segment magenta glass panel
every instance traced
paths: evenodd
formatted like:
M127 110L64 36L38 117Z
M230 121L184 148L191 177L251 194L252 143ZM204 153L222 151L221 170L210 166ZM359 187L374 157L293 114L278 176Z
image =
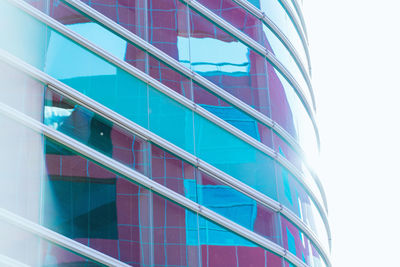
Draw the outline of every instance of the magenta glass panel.
M188 42L186 41L188 34L188 29L187 6L178 0L165 0L161 1L157 0L148 0L147 3L148 31L148 41L155 46L175 59L185 64L189 54L189 49Z
M199 4L200 3L214 13L248 36L262 45L265 45L265 39L264 35L262 31L262 22L257 18L251 14L247 12L244 8L240 6L232 0L198 0Z
M196 202L196 191L190 189L195 185L195 167L173 155L153 144L151 144L151 178L155 181L176 192Z
M199 223L201 250L201 258L202 266L219 267L238 267L257 266L278 267L282 266L282 258L253 244L242 237L238 236L203 218L200 218Z
M117 0L119 1L111 0L83 0L81 1L90 6L110 19L124 27L142 38L146 40L146 26L145 1L139 0Z
M159 81L171 89L180 94L191 100L193 99L192 94L191 84L191 80L185 76L176 71L172 68L159 61L152 56L148 56L149 60L149 75L153 78Z
M193 213L180 206L169 201L153 193L153 209L153 227L154 231L153 235L154 255L154 266L199 266L199 254L198 247L195 237L194 242L187 237L188 233L190 232L188 222L188 216L198 216ZM192 229L192 233L197 231Z

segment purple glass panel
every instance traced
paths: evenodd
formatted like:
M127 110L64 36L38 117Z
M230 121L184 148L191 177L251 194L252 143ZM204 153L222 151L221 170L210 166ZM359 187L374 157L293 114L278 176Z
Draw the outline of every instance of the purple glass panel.
M119 24L144 39L146 39L146 30L145 32L146 24L146 17L145 10L144 1L138 0L121 0L117 1L113 0L83 0L81 1L90 6L110 19Z
M151 144L151 176L153 180L182 195L196 201L196 192L191 192L190 185L195 183L195 167L158 147L158 146ZM190 194L194 193L194 195Z
M199 0L198 2L229 23L262 45L264 45L265 39L262 30L262 22L254 16L246 11L243 7L239 6L238 4L231 0Z
M185 210L184 208L164 199L153 193L153 209L154 249L154 266L198 266L198 261L199 257L198 252L198 246L189 243L187 236L188 229L187 220L187 216L191 215L192 213Z
M182 43L177 40L180 38L187 38L188 34L188 29L187 6L178 0L165 0L161 1L157 0L149 0L147 3L148 31L148 41L152 44L178 61L182 59L184 60L188 59L189 47L184 42Z

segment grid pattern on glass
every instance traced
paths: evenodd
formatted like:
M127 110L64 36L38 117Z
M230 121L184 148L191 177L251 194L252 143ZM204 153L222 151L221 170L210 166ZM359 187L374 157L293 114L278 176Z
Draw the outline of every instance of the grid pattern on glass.
M299 61L297 64L292 54L284 44L262 21L248 12L242 7L232 0L220 0L216 1L202 0L198 2L203 5L211 11L254 40L263 46L267 48L267 50L273 53L282 64L286 67L303 89L309 103L313 103L308 89L308 85L299 67L301 63ZM305 68L306 71L308 69L308 65Z
M45 205L42 211L45 225L53 230L101 252L130 264L135 264L138 260L143 266L149 261L155 265L197 266L196 262L199 258L199 250L205 246L211 246L211 253L216 242L228 247L240 245L241 249L258 251L260 248L230 232L205 219L198 223L197 215L142 188L96 165L49 139L44 137L45 155L45 161L47 168L47 172L44 176L46 186L42 187ZM219 233L220 239L208 240L209 235L208 231ZM207 239L202 242L200 247L196 238L205 234ZM228 240L235 240L240 242L234 245ZM201 230L202 234L195 233Z
M153 179L181 194L209 208L276 243L281 243L280 238L276 214L268 209L233 189L225 186L213 178L201 172L196 175L198 179L194 179L195 173L194 167L152 145L152 158L151 167ZM92 123L87 118L88 111L78 105L48 89L45 95L45 114L44 119L46 123L92 147L140 171L144 168L139 163L140 169L134 163L136 158L145 158L144 152L139 147L144 147L143 140L138 143L134 143L135 138L120 131L118 127L113 127L114 134L104 134L100 142L92 138L102 132L107 132L104 125L111 125L106 121L92 115ZM74 165L63 159L63 163L59 164L60 160L56 159L57 164L63 165L66 172ZM87 173L98 173L92 164L87 164ZM116 153L116 149L120 148L123 143L129 153ZM228 205L223 204L228 198L235 199L236 204L230 201ZM55 160L48 155L47 162ZM27 80L27 78L20 74L21 80ZM247 217L242 216L245 212L250 212ZM76 129L75 133L67 130L68 129ZM73 116L70 107L75 108ZM51 176L54 180L61 177ZM52 171L56 173L64 173L60 171ZM29 89L35 92L35 87ZM96 118L96 123L93 123L93 118ZM86 142L86 138L93 139ZM103 145L111 142L112 145ZM110 146L114 149L105 149ZM199 195L196 200L196 191ZM29 88L31 82L26 84ZM15 102L17 98L10 102ZM51 106L52 102L56 106ZM82 136L87 136L83 140ZM57 165L52 162L52 166ZM25 94L30 96L29 92Z
M227 164L222 162L222 163L220 162L221 158L215 157L215 159L217 162L218 163L223 165L220 165L226 169L230 170L239 174L242 174L236 176L243 177L247 176L240 172L246 171L244 169L242 170L232 170L232 168L235 164L236 161L237 163L237 159L230 159L233 160L232 162ZM273 190L273 187L263 184L264 185L257 185L258 189L264 190L264 192L266 187L268 191L269 190ZM128 79L129 75L122 75L122 77L117 77L120 79L122 78L123 82L125 80L123 79ZM251 153L247 155L251 156L249 157L251 158L255 157ZM171 105L166 104L162 105L165 107L169 107ZM266 165L261 163L263 163L263 160L262 160L257 164ZM198 140L203 139L207 140L204 137L202 138L196 140ZM238 153L239 152L241 151L240 144ZM123 73L119 70L117 73ZM65 79L66 81L70 81L70 79ZM250 159L244 159L245 162ZM254 183L254 180L262 180L260 179L254 179L253 181ZM100 96L100 97L104 99L104 96ZM235 142L233 142L231 143L236 145ZM207 147L205 147L205 152L207 149ZM269 173L264 171L264 172L261 173ZM99 61L95 62L97 63L101 62ZM106 69L104 70L108 71L110 70ZM65 75L65 72L61 74ZM102 101L107 101L108 99L104 100ZM210 123L206 123L205 125L209 124ZM264 169L262 170L265 170L265 167L263 167ZM169 100L166 102L169 103ZM101 75L100 76L100 78L102 78ZM210 142L206 142L204 143L208 143ZM81 84L76 83L79 85ZM100 86L100 82L99 85L97 86ZM159 105L155 105L158 106L160 106ZM101 72L99 73L102 74ZM162 100L165 101L167 100ZM202 128L204 127L199 127ZM251 180L250 183L252 182ZM85 85L84 83L83 85ZM97 97L99 97L98 95ZM156 103L157 104L157 100ZM220 131L219 129L218 131ZM201 140L203 141L205 140ZM201 145L200 147L202 147ZM235 147L234 145L233 147ZM246 150L245 148L244 150ZM245 165L244 167L246 167ZM273 177L272 175L271 177ZM254 176L254 173L253 174Z
M258 102L254 102L257 98L257 96L251 96L251 94L247 97L245 93L242 93L247 91L242 89L240 92L236 92L239 88L237 85L237 89L233 90L227 83L228 78L233 81L238 82L239 77L235 77L238 75L230 75L229 77L229 72L243 72L245 69L239 67L233 68L232 66L239 64L234 62L230 63L225 62L217 62L222 59L214 58L209 58L210 62L204 62L203 54L198 56L200 62L196 62L196 54L194 50L196 46L200 46L203 41L205 32L209 26L211 30L214 26L209 22L202 21L198 23L205 25L201 27L194 32L191 29L191 34L197 37L198 36L202 37L201 39L197 38L191 38L190 43L187 39L187 33L182 33L186 30L186 26L179 26L181 30L175 32L175 34L178 34L175 46L177 47L174 53L168 53L172 56L177 53L181 62L185 63L189 63L189 53L188 49L190 45L192 48L191 57L192 67L211 81L220 86L246 103L254 107L258 110L267 115L269 115L267 111L263 110L263 105L259 106ZM259 69L261 65L258 61L260 61L260 59L257 60L257 56L255 52L252 53L255 54L249 57L247 65L249 65L247 68L251 65L252 73L261 76L257 79L253 78L250 87L257 88L262 88L260 78L263 74L263 70ZM173 89L181 93L183 91L187 91L190 89L185 88L187 83L184 78L180 77L178 80L178 84L176 83L167 84ZM275 54L282 54L282 51L286 52L286 50L276 44L281 44L280 41L275 38L272 38L270 32L270 43L274 44L273 49L275 52ZM155 29L150 29L152 31L156 31L155 35L160 37L158 39L166 38L170 38L169 36L167 37L161 32L162 27L155 27ZM152 67L156 70L155 74L151 73L153 77L162 81L159 77L163 77L163 73L167 73L162 67L163 72L159 70L157 72L157 67ZM304 81L301 75L297 67L291 69L296 71L292 72L300 75L295 75L298 81ZM177 73L173 73L174 76L167 76L166 80L170 81L176 79ZM218 70L218 67L223 73L218 76L218 73L211 76L207 75ZM311 104L311 97L307 89L305 95ZM222 33L217 33L217 37L213 36L213 34L209 34L208 33L209 37L218 38L218 34L219 35L227 36ZM286 54L287 55L281 58L286 58L290 61L292 61L291 56ZM242 84L239 80L239 85L247 87L250 85ZM162 12L162 7L160 7L156 12ZM210 32L221 31L217 28ZM228 38L230 37L222 37L222 41ZM246 49L243 45L242 51L246 51ZM167 42L169 47L171 46L171 42ZM197 15L196 20L201 20ZM169 3L173 6L177 3ZM175 26L170 29L176 29L177 26ZM219 77L226 77L225 79L217 78ZM257 65L259 70L255 70ZM291 67L296 65L290 64ZM240 49L240 45L236 49ZM182 89L176 89L174 88L184 88ZM245 67L246 65L240 63ZM174 77L172 79L167 77ZM168 13L168 10L164 11ZM181 25L179 22L177 25ZM162 49L162 46L158 47Z
M190 80L186 78L150 56L149 61L150 75L162 82L177 92L182 94L191 99ZM235 81L239 83L229 91L240 98L245 99L247 103L261 111L262 109L266 115L270 113L265 109L269 108L261 103L269 98L267 89L262 88L263 83L261 78L263 70L261 68L260 72L252 80L252 84L246 86L246 82L239 82L240 76ZM84 35L92 41L111 52L116 56L122 59L124 58L123 54L126 53L125 61L130 63L137 67L143 71L146 69L146 61L142 61L141 58L148 57L144 52L128 43L126 48L126 52L119 52L114 48L109 50L109 44L102 41L108 38L93 38L93 34L87 34L85 27L75 27L75 25L66 25L77 32ZM56 6L53 5L51 13L54 18L57 13L57 19L62 22L67 21L86 21L87 19L80 14L59 2ZM248 127L237 127L268 146L270 142L264 140L263 135L258 136L253 134L254 130L248 129ZM213 82L226 84L228 88L230 88L228 80L232 80L236 77L223 76L213 76L219 79L213 79ZM112 34L103 28L95 23L91 22L91 27L97 29L100 33L104 33L106 37ZM257 68L254 66L261 66L257 59L260 56L253 52L252 60L248 60L254 63L252 69ZM215 109L209 108L208 110L220 117L222 114ZM264 131L264 126L253 120L258 126L259 132ZM127 43L118 37L114 35L114 39L119 40L118 43ZM235 110L238 116L247 117L242 112ZM251 87L246 90L242 90L240 86ZM198 90L199 86L194 84L194 90ZM202 94L211 94L206 91ZM64 17L69 18L68 20L62 18ZM236 126L239 124L233 124Z

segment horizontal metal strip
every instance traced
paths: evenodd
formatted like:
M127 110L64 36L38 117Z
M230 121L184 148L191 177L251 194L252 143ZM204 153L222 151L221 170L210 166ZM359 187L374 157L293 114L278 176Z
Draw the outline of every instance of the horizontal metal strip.
M297 10L293 10L287 2L292 0L277 0L282 3L283 7L288 14L289 16L292 20L297 31L298 31L300 38L302 41L304 46L307 47L308 47L308 39L306 34L302 26L303 26L297 18L296 19L295 13L297 13Z
M303 90L308 90L312 92L310 80L306 71L305 79L307 83L310 88L301 88L300 86L291 74L283 64L269 51L261 45L251 38L234 27L223 19L212 12L206 8L196 1L190 0L181 0L189 5L193 9L226 31L230 34L234 36L246 45L261 55L267 58L288 80L302 101L312 121L315 126L314 109L310 105L315 106L314 99L312 99L313 103L308 103L308 102L304 95ZM316 127L316 132L318 137L318 131Z
M72 138L47 126L6 105L0 102L0 112L5 115L13 119L35 131L43 134L49 138L65 146L79 154L103 166L119 175L140 185L182 206L187 209L192 211L227 229L236 234L286 259L297 266L306 267L304 263L289 251L284 248L236 223L193 201L154 181L140 173L91 148L86 146Z
M8 257L4 255L0 254L0 264L1 266L14 267L29 267L29 266L14 259Z
M85 4L81 1L77 0L62 0L74 8L85 14L108 29L114 32L123 38L147 51L151 54L179 71L185 75L191 78L229 103L238 108L244 112L272 129L293 147L296 152L304 159L304 153L302 149L289 133L288 133L277 123L259 112L214 84L200 75L187 68L177 61L160 50L126 29ZM321 185L318 177L307 163L305 163L307 167L313 175L314 179L318 180L316 184ZM319 187L324 203L325 208L327 211L327 205L325 193L322 187Z
M262 11L246 0L233 0L249 12L264 22L266 26L270 28L278 37L284 44L295 58L301 65L302 72L309 76L307 77L311 77L309 73L312 73L310 68L307 73L304 62L300 59L298 50L293 46L291 42L276 24ZM309 53L308 46L304 47L307 62L309 67L311 64ZM315 102L313 91L311 84L311 88L310 92L314 102ZM315 104L314 107L315 110Z
M298 0L293 0L292 2L295 9L296 10L292 11L297 13L299 18L300 18L300 22L303 28L303 31L308 41L307 26L304 19L303 13L303 9L300 5ZM286 0L289 1L291 0Z
M246 134L190 100L179 94L163 84L124 61L117 58L110 54L106 51L96 46L58 22L26 3L20 0L7 0L34 17L40 20L70 39L79 44L111 63L126 71L135 77L145 82L169 97L212 122L260 151L273 158L279 163L290 171L303 186L316 205L325 221L327 222L327 218L325 210L322 204L319 202L307 183L303 178L302 173L291 163L285 158L281 156L275 151Z
M55 232L49 229L35 223L15 214L8 211L0 207L0 219L14 225L31 233L75 253L92 260L98 263L108 266L124 266L128 267L129 265L89 247ZM40 126L34 128L40 128Z
M186 67L179 62L152 45L113 21L97 11L88 6L79 0L62 0L92 19L111 31L148 52L153 56L169 65L186 76L191 78L205 88L218 96L224 100L270 128L280 135L283 139L291 145L296 152L300 154L300 156L304 158L304 153L302 149L295 139L277 123L270 118L261 113L239 99L230 94L210 81Z
M144 128L129 120L119 114L100 104L88 97L24 62L5 52L0 49L0 59L21 70L38 80L46 84L52 89L94 112L130 132L134 133L142 138L155 144L197 167L201 170L225 184L237 190L261 204L266 206L277 212L280 212L288 218L303 232L308 236L323 255L327 255L313 231L291 211L279 203L249 186L241 182L202 160L165 140ZM326 217L323 217L329 240L331 236L329 225Z
M289 40L279 27L270 19L269 18L267 14L257 7L255 6L247 0L232 0L237 3L249 12L251 13L258 18L264 20L267 26L268 26L272 27L274 32L280 36L286 42L285 44L292 47L293 51L296 51L297 56L298 55L298 51L293 46ZM300 35L300 38L302 42L307 59L309 64L307 65L310 65L309 53L308 46L307 42L305 42L307 39ZM285 1L284 6L288 6L286 2Z

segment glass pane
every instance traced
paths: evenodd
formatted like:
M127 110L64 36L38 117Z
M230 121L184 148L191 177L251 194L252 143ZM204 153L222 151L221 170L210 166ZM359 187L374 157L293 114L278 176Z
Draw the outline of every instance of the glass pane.
M152 207L153 215L154 261L154 266L199 266L199 250L198 231L197 227L191 227L189 222L197 220L197 214L194 213L155 194L153 194L153 209Z
M155 181L180 194L194 201L197 201L196 190L196 168L192 165L188 163L157 146L153 144L150 144L151 148L151 178Z
M309 115L305 109L303 104L287 81L269 64L269 82L271 94L271 104L272 113L271 117L290 134L297 140L307 156L307 160L311 163L317 158L319 152L316 133L312 122Z
M309 87L303 75L299 66L294 59L294 58L289 51L272 31L268 27L264 25L263 29L266 35L267 41L266 45L268 50L272 52L277 58L288 70L293 77L300 86L305 97L308 103L312 106L312 102L313 103ZM308 65L305 65L305 70L308 71Z
M90 6L110 19L120 24L132 32L144 39L146 39L147 35L146 30L146 19L145 2L140 0L131 0L113 1L91 0L83 0L81 1Z
M240 192L220 182L214 178L198 170L197 186L198 198L198 203L207 207L225 217L233 221L250 230L255 232L277 244L281 244L281 239L277 213L273 211Z
M8 261L12 261L16 264L25 264L31 266L45 267L56 266L80 266L85 267L104 266L93 261L76 254L65 248L57 246L45 239L41 238L6 221L0 221L0 264L3 266L10 266Z
M217 1L203 0L198 1L214 13L251 38L272 52L285 67L288 68L291 73L300 84L304 91L308 91L308 87L300 70L289 51L271 30L261 21L235 2L231 0L219 0ZM308 71L308 64L306 67Z
M299 154L292 149L284 140L277 135L273 134L274 149L279 152L279 154L285 158L293 164L296 168L302 172L304 181L307 183L311 190L315 195L318 201L322 206L324 202L321 191L314 178L310 172L307 166L305 166L303 159L299 155Z
M262 45L265 45L265 38L262 33L262 22L257 18L240 6L235 2L231 0L199 0L198 2L200 3L214 13L248 36Z
M207 91L200 86L193 82L194 101L202 107L210 112L220 118L257 140L266 145L272 148L272 141L271 137L272 133L272 130L266 126L260 123L250 116L219 98L213 94Z
M256 53L240 42L217 27L209 21L202 17L194 11L190 10L190 28L191 66L193 70L200 74L223 89L264 114L270 117L270 111L269 94L267 86L267 76L266 59L262 56ZM213 47L205 52L204 47ZM235 57L231 56L235 53Z
M141 138L127 131L103 118L89 110L81 106L57 93L52 90L48 89L45 95L44 118L44 124L49 126L69 136L74 138L88 146L144 174L148 173L148 153L147 142Z
M301 187L298 181L288 172L284 168L277 164L276 168L277 170L278 192L278 196L279 202L288 208L293 212L307 225L312 229L325 248L329 248L328 241L327 231L324 223L321 216L312 199L308 195L305 191L303 187Z
M307 59L304 47L299 34L292 21L280 2L276 0L259 0L256 6L266 13L266 16L274 22L286 36L295 48L301 57L304 63Z
M178 146L184 149L190 153L194 153L194 146L193 139L194 135L193 122L193 111L187 108L153 88L149 86L149 129L154 133L164 138Z
M202 159L237 179L272 198L276 200L276 189L275 172L273 164L273 159L241 140L226 131L200 116L195 113L195 130L196 152L198 157Z
M281 217L282 227L282 232L284 248L286 249L296 256L305 263L309 266L318 267L324 267L326 266L322 258L310 240L295 226L283 217Z
M161 1L155 0L148 0L147 3L148 31L148 41L155 46L173 58L188 66L189 52L189 43L187 39L188 35L188 20L187 15L188 9L186 5L178 0L165 0Z
M216 267L230 267L237 266L235 267L248 266L263 266L274 267L282 265L282 258L253 244L242 237L238 236L211 222L204 218L199 217L200 238L202 257L201 261L203 266Z

